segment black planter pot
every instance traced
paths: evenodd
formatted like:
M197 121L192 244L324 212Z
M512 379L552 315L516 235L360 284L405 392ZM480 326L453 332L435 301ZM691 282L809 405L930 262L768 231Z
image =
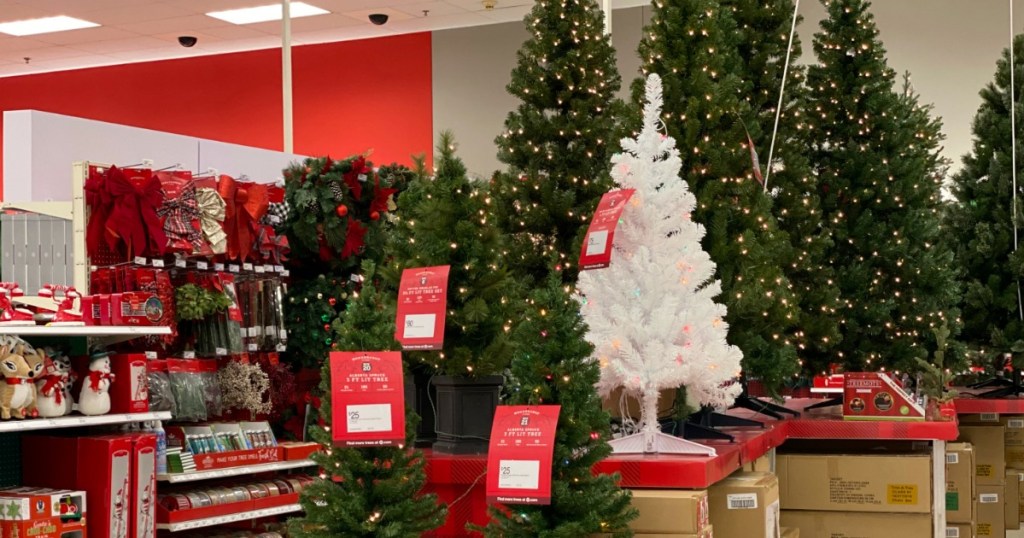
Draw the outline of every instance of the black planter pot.
M480 378L467 378L447 376L436 376L431 380L436 393L436 422L437 440L433 445L434 452L449 454L481 454L487 452L492 423L500 395L500 388L503 383L503 376L488 376Z
M437 436L435 432L435 417L434 406L431 402L436 402L437 397L433 387L430 383L430 375L413 367L411 376L412 381L406 388L408 405L412 405L414 409L420 418L416 431L414 446L421 448L431 446Z

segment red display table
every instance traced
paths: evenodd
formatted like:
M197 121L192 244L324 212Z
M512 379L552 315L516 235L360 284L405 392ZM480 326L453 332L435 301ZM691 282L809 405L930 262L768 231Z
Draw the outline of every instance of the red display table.
M1019 397L995 399L975 398L967 389L958 389L962 397L955 399L955 406L958 414L974 414L989 413L1012 414L1024 414L1024 398Z

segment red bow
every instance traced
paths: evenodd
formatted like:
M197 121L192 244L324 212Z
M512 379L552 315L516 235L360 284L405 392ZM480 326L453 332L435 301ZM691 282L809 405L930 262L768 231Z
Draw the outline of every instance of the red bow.
M63 394L64 384L60 375L44 375L40 379L44 381L44 385L40 389L40 393L46 396L54 395L56 404L61 404L63 399Z
M288 239L285 235L278 236L275 232L272 226L265 225L260 227L259 234L256 245L263 259L267 260L276 265L280 265L287 260L286 256L290 250Z
M89 176L84 186L86 201L90 211L89 221L87 225L86 240L88 252L92 254L98 252L101 242L105 235L105 227L112 208L112 200L107 190L106 183L106 175L95 167L89 166Z
M393 194L397 192L397 188L381 188L379 177L375 178L374 197L370 205L370 211L376 211L380 213L384 213L388 211L388 200Z
M359 155L351 164L350 170L343 175L344 181L349 188L354 199L358 200L361 196L362 188L360 176L366 174L370 171L366 166L365 158Z
M200 249L202 245L202 237L192 222L200 218L196 196L196 188L194 184L188 184L176 199L165 199L162 206L157 210L157 215L165 219L163 228L171 246L189 252Z
M99 392L100 388L99 387L101 381L105 379L108 380L113 381L115 377L114 374L107 373L98 371L90 371L88 374L90 388L95 392Z
M226 175L222 175L219 180L217 190L226 203L224 229L228 236L227 254L229 258L244 261L248 258L253 248L255 236L258 230L258 222L265 214L269 205L267 185L251 183L241 183Z
M358 254L361 250L364 244L364 237L367 231L367 227L363 226L359 221L353 218L349 218L346 239L341 254L342 259L346 258L351 255Z
M128 257L136 255L164 255L167 240L156 211L164 200L159 180L147 171L131 171L134 175L130 180L120 168L112 167L107 171L106 188L113 201L113 208L107 219L105 227L108 232L107 241L111 250L116 250L119 241L125 242Z

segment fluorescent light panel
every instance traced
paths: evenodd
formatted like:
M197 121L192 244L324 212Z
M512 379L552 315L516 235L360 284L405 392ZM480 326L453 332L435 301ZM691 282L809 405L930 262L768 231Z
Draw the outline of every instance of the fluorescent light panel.
M238 25L280 20L284 17L281 3L269 5L205 13L205 15ZM297 18L327 14L329 11L301 2L290 2L290 18Z
M62 15L58 16L0 23L0 33L6 34L19 37L87 28L96 27L101 26L96 23Z

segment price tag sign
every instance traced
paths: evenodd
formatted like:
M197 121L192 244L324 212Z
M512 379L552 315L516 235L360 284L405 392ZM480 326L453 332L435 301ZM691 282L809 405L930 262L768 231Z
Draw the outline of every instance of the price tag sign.
M187 267L187 263L185 259L181 258L177 258L174 263L175 267L181 268L185 268Z
M252 271L253 269L253 264L251 263L243 263L242 268L247 271Z
M163 259L154 259L156 258L152 259L152 266L157 268L161 268L165 267L165 264Z
M214 270L217 271L224 271L226 266L222 263L215 263L214 266Z
M195 359L196 355L195 356L195 351L184 351L183 354L183 358L186 359Z
M135 257L134 259L134 263L138 265L145 266L147 263L147 259L144 257Z
M205 261L197 261L196 264L197 269L201 270L205 270L208 269L208 263Z
M404 269L402 276L398 296L395 338L407 350L424 350L443 349L449 265L429 267Z
M634 193L635 189L622 189L605 193L602 197L591 221L584 239L579 263L582 270L608 267L610 263L614 235L618 222L627 203Z
M332 401L332 438L335 445L352 447L395 446L405 444L405 417L404 384L400 352L331 352L330 357Z
M240 272L240 268L238 264L229 264L228 267L229 272L234 273Z
M489 503L546 505L551 503L551 488L553 449L560 410L560 405L541 405L537 406L498 406L492 426L488 456L486 494Z

